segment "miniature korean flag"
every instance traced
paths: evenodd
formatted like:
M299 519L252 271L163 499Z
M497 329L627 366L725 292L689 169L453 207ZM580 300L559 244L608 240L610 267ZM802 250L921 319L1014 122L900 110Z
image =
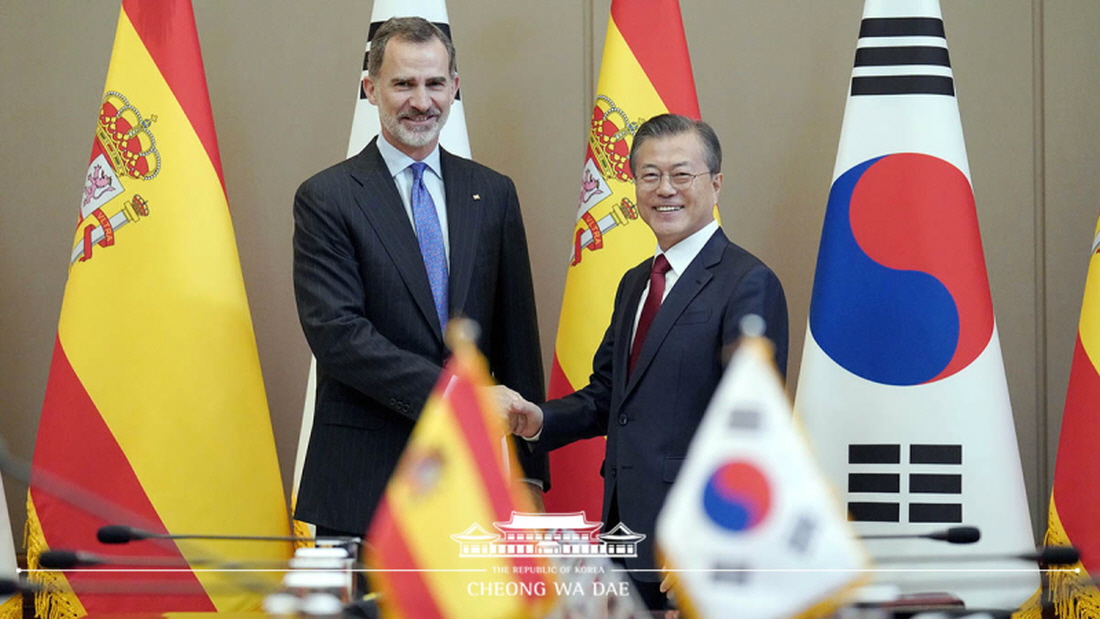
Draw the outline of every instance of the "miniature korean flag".
M666 566L674 571L676 601L691 617L715 619L733 616L751 619L769 619L828 609L843 592L857 583L867 566L865 556L793 419L790 405L772 360L771 343L760 337L743 337L691 443L687 458L657 522L657 544Z

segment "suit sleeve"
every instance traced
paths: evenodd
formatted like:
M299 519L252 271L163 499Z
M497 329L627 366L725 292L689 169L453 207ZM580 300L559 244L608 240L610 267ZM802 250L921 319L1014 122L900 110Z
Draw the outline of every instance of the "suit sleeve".
M786 300L782 285L772 270L763 264L757 264L746 273L736 287L726 308L723 340L726 345L734 343L741 333L740 321L747 314L756 314L763 318L766 326L765 335L774 344L774 360L781 375L785 378L788 353L788 316Z
M548 402L542 406L544 414L544 424L541 436L537 444L540 451L550 451L579 440L607 435L610 410L613 375L613 352L615 348L615 333L625 313L621 311L626 279L625 275L619 285L614 304L615 311L603 338L593 357L593 370L587 385L574 393Z
M489 359L490 368L496 380L520 393L526 399L535 403L545 401L543 370L535 298L526 236L516 189L511 180L506 178L504 222L500 243L501 247L493 314L497 319L492 327L493 334ZM527 478L542 481L544 491L550 488L548 459L545 454L533 453L521 438L513 437L516 445L516 454Z
M299 188L294 201L293 267L295 294L300 322L311 349L321 367L336 379L397 412L415 421L443 369L422 356L401 349L378 332L366 315L366 297L359 263L341 207L354 203L350 187L308 181ZM375 289L372 294L386 294Z
M493 327L492 347L489 353L490 368L497 381L512 388L529 401L542 402L545 398L542 361L533 284L526 236L515 186L508 179L506 193L505 224L502 228L501 249L493 316L498 318Z

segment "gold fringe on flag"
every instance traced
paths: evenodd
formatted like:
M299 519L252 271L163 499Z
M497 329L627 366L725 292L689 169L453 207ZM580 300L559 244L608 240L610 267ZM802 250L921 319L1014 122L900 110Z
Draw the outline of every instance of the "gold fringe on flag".
M292 535L299 538L306 537L314 538L314 533L311 528L310 524L296 519L292 519ZM311 548L315 546L315 542L302 540L298 540L294 542L295 551L299 548Z
M22 610L23 602L21 593L15 593L0 605L0 619L20 619L22 615Z
M1100 591L1093 585L1089 573L1079 561L1074 567L1079 571L1060 570L1047 572L1049 602L1053 605L1057 617L1061 619L1079 619L1100 617ZM1061 522L1053 496L1049 508L1049 522L1044 541L1045 545L1068 546L1072 544Z
M27 506L27 520L24 532L24 545L27 552L28 581L42 587L45 591L35 592L35 616L39 619L76 619L88 614L86 610L71 589L67 579L62 572L49 570L40 570L38 561L41 554L49 549L45 541L43 530L35 509L32 497L28 491Z
M1043 583L1037 591L1030 596L1028 600L1021 605L1020 609L1011 614L1012 619L1042 619L1042 606L1041 606L1045 584L1045 575L1043 575Z
M1092 619L1100 616L1100 591L1091 581L1091 576L1079 561L1075 566L1065 567L1043 573L1043 584L1040 590L1021 606L1020 610L1013 614L1013 619L1040 619L1044 616L1043 607L1053 609L1053 616L1059 619ZM1044 539L1044 544L1050 546L1068 546L1073 545L1061 522L1053 496L1049 508L1049 523Z

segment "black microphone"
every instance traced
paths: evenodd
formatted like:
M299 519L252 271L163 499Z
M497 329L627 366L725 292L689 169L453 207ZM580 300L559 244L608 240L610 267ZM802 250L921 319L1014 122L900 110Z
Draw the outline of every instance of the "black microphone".
M953 562L1017 560L1032 562L1039 562L1049 565L1073 565L1079 561L1079 553L1073 546L1043 546L1032 552L1016 554L990 554L922 556L896 556L878 557L874 560L878 563L909 563L932 562Z
M318 538L310 537L284 536L259 536L237 535L207 534L162 534L123 525L107 525L97 529L97 541L106 544L124 544L129 542L150 539L179 540L195 539L200 540L247 541L289 541L294 542L303 541L316 542ZM360 537L337 537L321 537L346 544L362 542Z
M961 526L959 527L952 527L945 530L928 534L925 538L941 541L945 541L951 544L967 544L979 542L981 535L980 531L977 527L969 526Z
M980 531L977 527L969 526L959 526L923 534L896 534L864 535L858 536L862 540L905 539L929 539L939 541L944 541L951 544L968 544L978 542L981 536Z
M3 578L0 581L0 598L8 597L15 594L33 590L26 582L17 579Z
M1035 561L1047 565L1059 566L1074 565L1080 561L1080 553L1074 546L1059 546L1047 545L1039 548L1037 553L1032 553Z
M109 566L177 567L184 568L190 567L186 561L174 560L169 558L151 557L110 557L81 551L63 550L49 550L41 553L38 560L39 566L46 569L59 570L68 570L82 567Z

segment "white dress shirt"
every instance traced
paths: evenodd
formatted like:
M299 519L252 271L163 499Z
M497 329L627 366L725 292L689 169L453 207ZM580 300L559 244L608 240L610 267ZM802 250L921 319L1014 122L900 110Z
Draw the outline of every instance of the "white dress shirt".
M409 167L416 161L389 143L380 132L377 145L386 165L393 178L410 222L415 232L415 222L412 211L411 196L413 173ZM449 234L444 184L441 174L440 153L438 144L423 161L428 166L423 176L423 181L435 205L442 235L445 253L449 262Z

